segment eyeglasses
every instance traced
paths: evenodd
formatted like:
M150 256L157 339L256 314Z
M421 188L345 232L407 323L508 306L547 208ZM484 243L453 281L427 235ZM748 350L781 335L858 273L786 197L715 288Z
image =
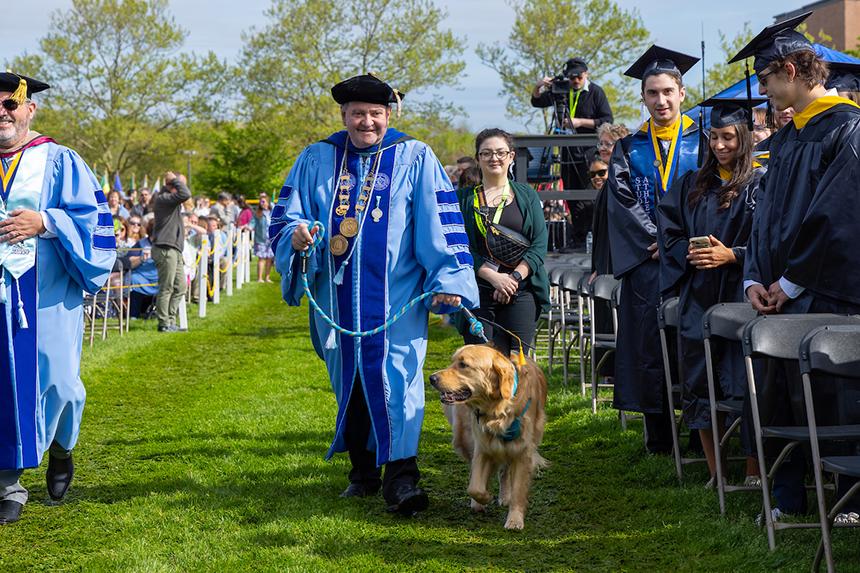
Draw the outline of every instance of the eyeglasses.
M598 169L600 170L589 171L589 175L591 179L592 178L598 177L602 178L607 176L608 169Z
M140 226L141 222L131 221L129 223L130 226Z
M482 160L486 161L490 160L494 158L499 159L504 159L509 156L513 152L510 150L483 150L478 153L478 157Z
M772 71L766 72L760 73L757 74L757 77L760 84L765 87L767 86L768 78L776 72Z
M15 111L19 107L19 103L12 99L4 99L0 104L5 110L10 111Z
M609 149L613 148L614 144L614 142L599 141L597 147L600 149Z

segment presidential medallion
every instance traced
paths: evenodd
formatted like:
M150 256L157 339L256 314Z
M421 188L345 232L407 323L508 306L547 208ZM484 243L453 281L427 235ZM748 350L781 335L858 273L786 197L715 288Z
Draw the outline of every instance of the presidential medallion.
M341 222L339 228L340 234L347 238L353 237L357 235L359 227L358 221L353 217L345 217Z
M331 237L329 246L331 253L335 256L339 256L343 255L347 251L349 244L347 240L344 236L340 235L336 235Z

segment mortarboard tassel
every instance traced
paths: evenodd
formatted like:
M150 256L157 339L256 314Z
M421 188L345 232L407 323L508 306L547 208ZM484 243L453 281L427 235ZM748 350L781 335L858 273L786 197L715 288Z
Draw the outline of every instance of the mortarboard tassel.
M20 105L22 105L26 102L27 96L27 81L23 78L19 77L19 83L17 88L12 94L9 99L14 101Z
M518 365L522 367L526 365L526 361L523 349L522 342L519 347L518 361Z

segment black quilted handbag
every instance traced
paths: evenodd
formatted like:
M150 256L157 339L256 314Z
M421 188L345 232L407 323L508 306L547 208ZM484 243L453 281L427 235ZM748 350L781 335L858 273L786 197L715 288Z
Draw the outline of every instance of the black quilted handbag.
M490 214L482 192L478 192L479 206L476 210L481 219L485 231L484 235L486 250L491 259L498 264L508 268L515 268L521 261L524 254L531 245L530 241L520 233L502 225L493 222L490 218Z

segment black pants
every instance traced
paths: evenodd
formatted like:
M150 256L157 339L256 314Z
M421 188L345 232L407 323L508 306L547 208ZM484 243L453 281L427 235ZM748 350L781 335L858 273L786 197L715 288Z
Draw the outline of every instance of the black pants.
M527 345L533 344L537 323L537 308L534 293L527 289L521 289L509 304L501 304L494 301L492 296L494 291L491 287L479 283L480 308L475 311L477 319L487 319L497 323L517 336ZM507 356L512 351L519 352L519 342L509 334L487 322L483 322L484 332L487 337L499 351ZM464 338L465 344L479 344L484 342L466 331ZM524 346L523 352L528 353L528 346Z
M415 457L389 461L385 466L384 478L381 469L376 464L376 453L367 449L371 428L371 421L360 379L357 377L354 383L352 394L347 408L345 433L344 435L352 467L348 475L350 482L363 484L366 488L372 491L382 486L383 495L388 503L393 503L392 496L402 485L416 485L420 479L420 474Z

